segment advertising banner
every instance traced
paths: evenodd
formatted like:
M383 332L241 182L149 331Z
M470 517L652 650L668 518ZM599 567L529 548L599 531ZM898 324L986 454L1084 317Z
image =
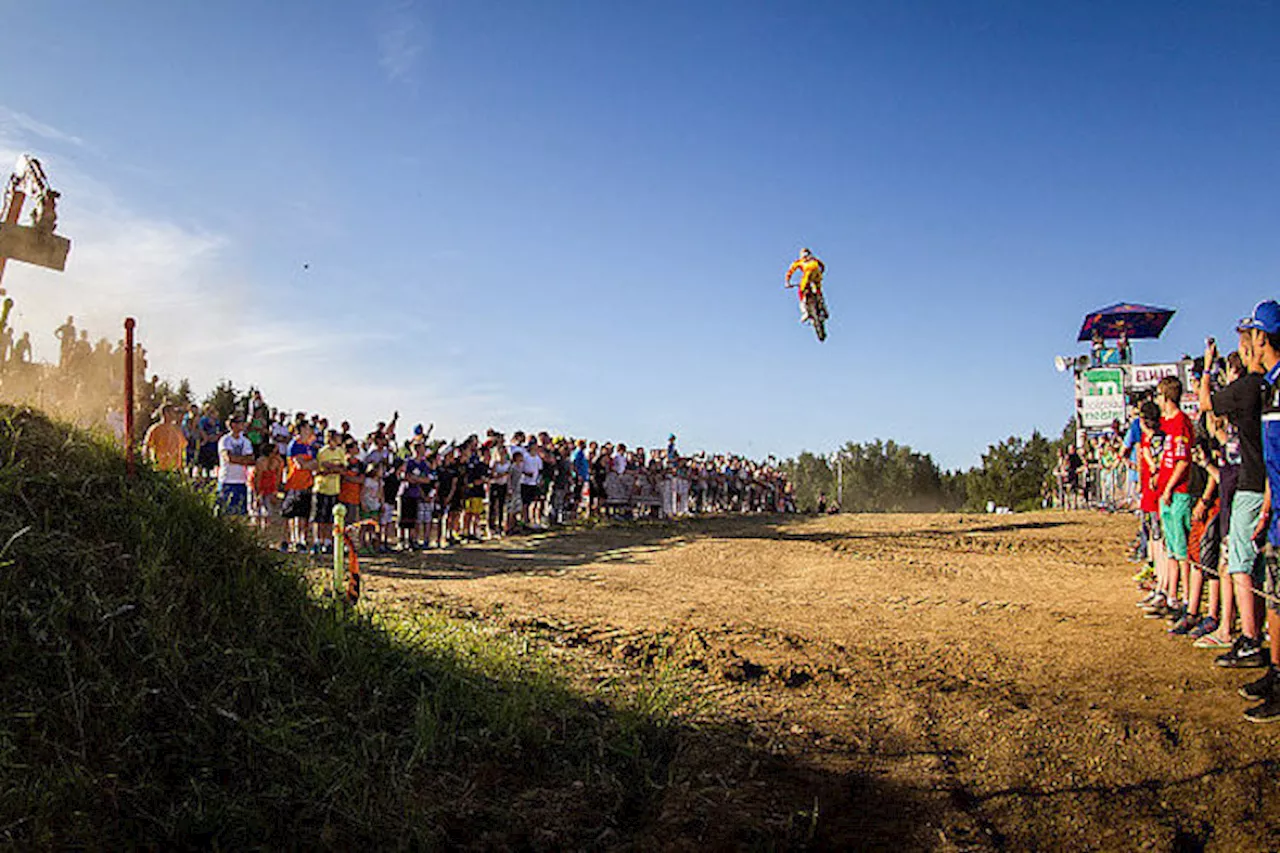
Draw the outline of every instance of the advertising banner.
M1162 364L1132 365L1126 366L1126 388L1130 393L1154 389L1161 379L1167 376L1180 376L1180 366L1176 363Z
M1082 371L1078 385L1078 400L1082 426L1088 429L1104 428L1110 425L1114 419L1123 424L1126 420L1124 385L1124 369L1118 368L1102 368Z

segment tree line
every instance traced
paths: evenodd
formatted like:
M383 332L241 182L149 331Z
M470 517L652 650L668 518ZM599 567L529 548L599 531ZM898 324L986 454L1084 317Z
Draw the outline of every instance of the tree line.
M943 470L930 455L890 440L876 440L866 443L849 442L832 454L821 455L806 451L780 465L795 489L797 504L804 511L816 511L820 502L847 512L900 512L985 511L989 502L1018 510L1038 509L1051 482L1062 438L1049 439L1036 430L1028 437L1011 436L987 448L979 465L966 470Z

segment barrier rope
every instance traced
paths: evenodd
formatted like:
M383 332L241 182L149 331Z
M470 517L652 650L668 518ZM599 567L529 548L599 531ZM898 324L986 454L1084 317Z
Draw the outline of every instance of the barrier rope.
M1189 561L1190 565L1212 579L1222 581L1221 572L1217 569L1212 569L1197 562L1193 561ZM1252 591L1254 595L1276 605L1280 609L1280 597L1269 594L1255 586Z

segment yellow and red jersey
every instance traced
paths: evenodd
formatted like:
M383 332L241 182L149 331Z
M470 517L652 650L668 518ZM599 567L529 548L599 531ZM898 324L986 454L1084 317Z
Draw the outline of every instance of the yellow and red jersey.
M801 271L802 275L799 285L802 291L807 291L810 286L821 287L822 279L825 268L821 261L813 257L798 259L792 263L787 272L786 279L788 283L797 270Z

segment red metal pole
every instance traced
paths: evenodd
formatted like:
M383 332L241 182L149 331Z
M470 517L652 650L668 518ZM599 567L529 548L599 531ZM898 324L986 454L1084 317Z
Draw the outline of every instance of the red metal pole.
M128 479L133 479L135 474L134 443L133 439L134 425L134 337L135 319L130 317L124 320L125 340L124 367L125 371L124 384L124 424L126 469Z

